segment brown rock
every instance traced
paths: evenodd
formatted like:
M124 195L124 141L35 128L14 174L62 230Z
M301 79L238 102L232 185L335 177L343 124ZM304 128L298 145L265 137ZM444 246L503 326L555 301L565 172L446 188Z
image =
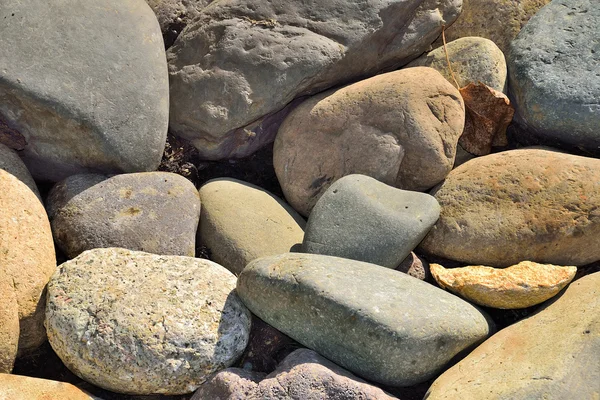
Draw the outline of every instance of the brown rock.
M6 275L4 271L0 270L0 373L11 373L17 354L19 334L19 321L18 306L14 288L12 278Z
M229 368L220 371L213 375L196 391L191 400L248 400L258 386L258 383L267 375L263 373L250 371L238 368Z
M0 399L5 400L93 400L92 397L76 387L68 383L48 380L16 375L0 374Z
M429 264L424 260L420 258L412 251L400 264L396 269L409 275L421 280L427 280L431 277L430 268Z
M577 267L565 267L524 261L516 265L503 269L499 269L483 266L471 266L460 268L447 269L438 264L431 264L431 273L440 286L472 302L483 306L504 309L526 308L540 303L549 299L559 293L575 277Z

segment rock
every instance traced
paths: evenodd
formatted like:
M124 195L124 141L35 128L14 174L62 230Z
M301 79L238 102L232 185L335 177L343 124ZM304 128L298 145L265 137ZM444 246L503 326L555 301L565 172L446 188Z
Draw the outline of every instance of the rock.
M70 0L34 0L26 2L0 1L0 128L25 143L21 155L33 176L39 179L57 181L77 173L96 172L131 172L153 170L159 166L166 139L169 101L167 67L160 29L152 11L143 0L109 0L99 3Z
M454 162L457 142L464 125L464 105L459 91L432 68L417 67L380 75L348 86L312 97L293 111L280 128L274 146L274 168L286 198L295 209L307 216L321 194L334 182L343 176L356 173L370 176L384 183L406 190L424 191L443 180L450 171Z
M42 204L31 189L8 172L0 169L0 262L1 274L6 274L14 289L18 308L20 330L19 345L19 353L25 353L35 349L46 340L46 333L43 325L45 297L44 288L56 268L56 259L50 224Z
M293 246L302 244L305 222L289 205L269 192L251 184L234 179L213 179L200 188L200 194L202 205L199 234L201 242L211 250L211 259L224 266L235 274L239 274L248 263L256 258L289 252Z
M372 263L394 269L403 261L425 236L439 217L440 208L436 200L428 194L406 191L394 188L365 175L348 175L339 179L328 188L316 204L309 217L301 251L307 253L328 255Z
M165 255L194 256L196 235L200 212L200 202L196 187L186 179L176 174L164 172L152 172L116 175L112 177L90 174L74 175L54 186L47 201L49 214L56 243L71 259L86 250L97 248L118 247Z
M207 260L176 256L161 256L122 249L111 248L86 251L76 258L63 264L49 282L46 321L49 341L56 353L68 368L90 383L115 392L135 394L180 394L192 392L214 372L232 365L242 353L248 341L250 326L250 314L235 293L236 277L219 265Z
M600 160L561 153L547 149L531 148L501 152L474 159L453 170L441 186L433 193L441 207L441 216L420 246L427 253L473 265L484 265L496 267L505 267L527 260L548 264L581 266L600 259Z
M203 383L190 400L250 400L259 383L267 374L258 372L254 372L238 368L229 368L220 371L213 375L204 383Z
M35 378L27 376L12 375L0 373L0 399L15 400L95 400L91 396L69 383Z
M181 32L192 20L200 14L200 11L214 0L145 0L155 13L161 29L165 43L165 47L170 47Z
M420 258L412 251L400 264L397 268L394 268L399 271L407 274L418 279L426 281L431 281L432 277L431 278L430 266L428 262Z
M512 44L508 57L510 80L510 89L517 112L516 120L534 134L547 142L573 147L599 154L600 140L598 129L600 122L600 74L598 67L600 60L600 48L597 43L600 8L595 0L554 0L533 17Z
M255 315L291 337L341 366L366 379L392 386L409 386L429 379L443 368L455 355L486 338L491 329L485 315L468 303L433 286L396 271L367 263L322 255L289 253L255 260L246 267L239 276L237 290L240 297Z
M5 273L2 266L2 271L0 271L0 375L11 372L17 355L19 335L19 310L12 277ZM0 388L0 395L2 394Z
M4 170L9 173L28 186L41 202L41 198L36 184L27 168L16 152L0 142L0 169Z
M460 268L446 269L438 264L431 264L431 273L440 286L476 304L488 307L504 309L513 309L530 307L543 302L555 296L569 283L573 280L577 271L577 267L566 267L541 264L525 261L504 269L499 269L482 266L471 266Z
M494 42L488 39L477 37L463 37L447 43L447 50L454 75L460 87L466 86L470 83L476 83L481 82L501 92L505 89L507 73L506 61L503 53ZM445 51L443 47L438 48L422 56L408 64L407 68L411 67L422 66L434 68L444 76L453 85L454 81L449 71Z
M181 34L168 52L171 89L170 130L189 140L198 148L202 157L209 159L221 159L246 156L272 141L282 118L276 114L295 98L320 92L332 87L383 71L393 70L423 53L440 33L443 24L449 24L457 18L461 8L461 0L395 0L373 3L339 2L321 0L308 3L288 1L255 0L249 7L247 0L217 1L202 10L197 18Z
M600 396L600 333L600 272L587 276L571 284L564 293L538 313L502 330L486 341L459 363L444 373L434 382L425 398L429 400L465 398L463 399L546 399L550 400L569 399L594 399Z

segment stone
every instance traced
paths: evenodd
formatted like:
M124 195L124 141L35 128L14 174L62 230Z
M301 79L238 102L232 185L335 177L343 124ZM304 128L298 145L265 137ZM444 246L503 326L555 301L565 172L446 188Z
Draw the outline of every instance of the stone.
M50 380L35 378L27 376L13 375L0 373L0 399L13 400L101 400L90 396L85 392L68 383Z
M87 250L76 258L61 265L48 284L48 300L46 312L46 325L51 346L67 367L88 382L114 392L132 394L183 394L192 392L214 372L232 365L242 353L248 341L251 315L235 293L236 278L222 266L207 260L178 256L162 256L116 248Z
M256 186L236 179L225 178L212 180L202 186L199 192L202 203L199 234L201 243L210 249L211 259L238 275L250 261L256 258L290 252L291 248L302 243L304 232L305 221L291 207L271 193Z
M516 265L503 269L481 266L475 266L447 269L438 264L431 264L430 268L433 276L440 286L464 298L469 301L482 306L503 309L514 309L531 307L552 298L573 280L577 271L577 267L566 267L523 261Z
M94 174L84 174L72 176L54 186L49 195L47 205L55 241L70 259L87 250L98 248L117 247L165 255L195 256L196 234L200 213L200 202L197 190L191 182L179 175L165 172L150 172L115 175L111 177Z
M472 265L483 265L495 267L506 267L527 260L545 264L579 266L600 260L600 160L572 155L541 148L527 148L492 154L474 159L453 170L442 184L432 193L442 207L440 217L419 247L426 253Z
M543 143L574 148L600 154L600 135L597 130L600 123L600 71L598 67L600 63L600 46L597 41L600 18L600 8L595 0L554 0L541 10L532 18L513 42L507 57L510 77L510 90L516 110L516 121L537 137L541 138Z
M12 278L4 272L2 267L0 271L0 374L7 374L11 372L17 355L20 330L19 329L19 309L16 297L15 290Z
M247 0L220 0L203 9L195 20L179 36L167 54L169 66L171 90L170 131L193 142L205 159L221 159L246 156L273 140L282 119L278 112L289 113L288 104L298 97L312 94L383 71L391 71L422 54L440 33L443 25L452 23L460 12L462 0L394 0L371 3L319 0L308 3L279 0L257 0L249 4Z
M407 274L418 279L426 281L431 281L432 278L430 270L430 266L428 262L419 257L412 251L400 264L397 268L394 268L399 271Z
M143 0L109 0L98 2L32 0L27 2L0 0L0 131L19 138L24 145L21 156L35 179L58 181L74 174L91 172L118 173L156 170L164 149L167 131L169 99L167 66L160 28L152 11Z
M191 400L249 400L254 393L259 383L266 375L265 373L250 371L238 368L229 368L219 371L213 375L204 383L200 387L195 393Z
M327 255L367 262L395 269L411 252L425 236L439 217L440 208L435 198L427 194L397 189L367 176L354 174L342 177L330 186L317 202L309 217L301 250L306 253Z
M17 303L20 329L19 344L19 353L23 354L38 348L46 339L46 333L43 325L45 297L44 288L56 268L56 259L50 224L45 210L41 202L28 186L6 171L0 169L0 275L5 275L9 279L10 285L14 290Z
M370 176L386 184L407 190L422 191L429 189L444 179L453 167L458 139L463 130L465 117L463 101L457 89L432 68L416 67L379 75L342 88L329 91L310 98L292 112L280 128L274 144L274 167L286 199L301 214L308 215L321 194L337 179L350 174L361 174Z
M482 341L489 335L492 328L485 314L465 301L438 288L400 272L372 264L323 255L289 253L259 259L252 262L243 270L238 279L237 292L248 308L261 319L337 364L368 380L392 386L410 386L427 380L439 372L455 355Z
M446 44L447 51L454 76L461 88L471 83L481 82L502 93L505 89L507 74L507 68L504 54L493 41L479 37L463 37ZM426 54L409 63L406 68L421 66L434 68L444 76L450 83L455 84L449 70L444 47L440 47Z
M494 335L457 364L445 372L434 382L425 398L429 400L452 399L456 398L489 400L494 399L594 399L600 397L600 321L600 272L583 277L571 284L563 294L536 314L504 329Z
M9 173L28 186L41 202L41 198L36 184L24 163L23 162L15 151L1 143L0 144L0 169L4 170Z

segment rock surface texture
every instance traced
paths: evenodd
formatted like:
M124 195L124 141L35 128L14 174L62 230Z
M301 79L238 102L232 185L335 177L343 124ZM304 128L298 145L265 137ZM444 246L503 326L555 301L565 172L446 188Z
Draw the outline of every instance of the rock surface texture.
M35 178L57 181L75 173L96 172L131 172L153 170L159 165L166 139L169 101L167 67L161 33L154 14L143 0L109 0L100 2L45 0L20 1L0 0L0 131L24 143L22 157Z
M41 201L41 198L36 183L23 162L15 151L0 143L0 168L11 174L28 186Z
M145 0L155 13L162 31L166 47L170 47L181 32L192 20L200 14L200 11L214 0Z
M279 130L274 146L274 167L286 199L300 214L307 215L323 192L337 179L350 174L361 174L370 176L382 182L402 189L419 191L426 190L443 180L453 167L458 139L464 128L464 105L459 92L438 72L431 68L419 67L406 69L376 76L342 88L317 95L304 102L289 115Z
M331 87L403 65L424 52L441 31L442 25L452 23L460 12L462 2L458 0L392 0L367 3L320 0L307 3L282 0L258 0L249 4L247 0L216 1L202 10L197 18L180 35L168 52L171 89L170 127L173 132L190 140L205 158L218 159L248 155L273 139L281 118L273 115L299 96L317 93Z
M248 341L250 325L250 314L235 293L236 278L220 265L207 260L176 256L163 256L112 248L89 250L75 259L62 264L48 285L48 300L46 314L46 325L50 342L54 350L69 369L90 383L116 392L136 394L180 394L192 392L214 372L229 366L241 355Z
M20 330L19 329L19 310L12 277L5 272L0 263L0 294L0 374L11 372L17 355Z
M5 400L101 400L91 396L74 386L68 383L16 375L0 374L0 399Z

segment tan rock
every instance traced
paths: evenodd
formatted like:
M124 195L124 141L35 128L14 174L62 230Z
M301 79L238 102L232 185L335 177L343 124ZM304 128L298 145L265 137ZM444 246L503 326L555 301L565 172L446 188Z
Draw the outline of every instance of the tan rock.
M94 400L92 397L76 387L68 383L16 375L0 374L0 400Z
M516 265L503 269L481 266L471 266L460 268L447 269L438 264L431 264L431 273L440 286L472 302L483 306L504 309L526 308L540 303L549 299L559 293L574 277L577 271L577 267L565 267L524 261Z
M11 373L17 353L19 334L19 323L18 306L13 285L12 278L7 275L2 271L0 271L0 373Z
M15 151L1 143L0 144L0 168L13 175L28 186L36 195L41 200L41 199L36 183L23 162Z

